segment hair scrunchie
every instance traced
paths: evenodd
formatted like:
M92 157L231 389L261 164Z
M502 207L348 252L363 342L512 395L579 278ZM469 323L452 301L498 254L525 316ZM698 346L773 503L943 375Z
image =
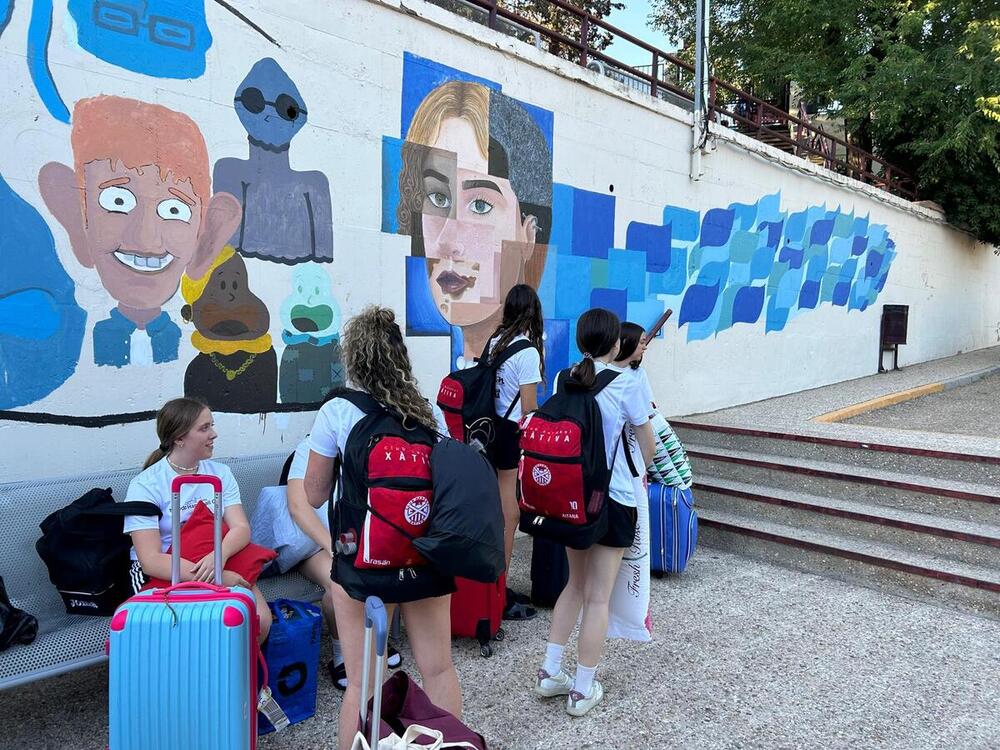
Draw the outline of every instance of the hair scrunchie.
M160 451L164 453L165 454L169 452L169 446L163 443L162 442L159 446Z
M589 359L593 360L593 355L589 353L585 352L581 354L585 359Z

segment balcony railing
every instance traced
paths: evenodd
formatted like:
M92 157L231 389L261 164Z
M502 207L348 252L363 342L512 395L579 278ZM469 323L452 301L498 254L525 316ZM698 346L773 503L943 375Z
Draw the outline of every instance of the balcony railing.
M653 46L564 0L548 0L549 6L573 19L571 36L517 13L517 0L430 0L438 5L478 12L465 14L495 29L522 38L540 47L544 44L552 51L656 98L667 100L689 109L693 108L694 66L678 57ZM915 184L911 176L882 158L780 107L713 76L710 80L708 110L712 120L842 174L911 200L916 199ZM632 45L651 60L648 65L628 65L590 46L590 39L595 30Z

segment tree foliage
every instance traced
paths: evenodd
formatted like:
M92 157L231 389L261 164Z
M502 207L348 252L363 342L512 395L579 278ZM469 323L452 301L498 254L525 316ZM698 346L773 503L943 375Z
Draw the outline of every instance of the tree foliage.
M916 177L920 196L941 204L951 222L994 244L1000 244L1000 0L712 0L710 43L715 75L743 87L773 81L794 81L807 101L828 105L843 118L853 140ZM695 0L653 0L652 22L690 50L694 44Z
M546 0L500 0L503 6L572 40L579 41L581 37L581 23L578 16ZM623 9L624 3L619 0L564 0L569 4L573 5L598 18L604 19L614 10ZM603 50L611 44L613 39L609 33L594 25L590 25L587 36L589 45L592 49ZM568 59L575 59L579 57L579 52L576 48L557 42L549 42L549 51Z

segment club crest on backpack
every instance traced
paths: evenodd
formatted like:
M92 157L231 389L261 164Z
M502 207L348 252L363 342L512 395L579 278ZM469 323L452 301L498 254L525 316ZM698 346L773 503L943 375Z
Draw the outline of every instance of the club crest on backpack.
M551 472L547 466L543 464L536 464L532 469L532 478L539 486L546 486L551 482L552 478Z
M424 496L418 496L410 500L405 507L404 512L404 518L411 526L419 526L428 520L430 512L430 503L428 498Z

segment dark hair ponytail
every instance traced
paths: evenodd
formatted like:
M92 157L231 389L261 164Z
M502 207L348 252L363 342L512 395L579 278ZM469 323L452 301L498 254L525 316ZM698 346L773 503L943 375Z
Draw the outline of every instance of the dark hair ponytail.
M627 362L633 355L638 347L640 341L645 332L643 328L635 323L626 321L621 324L620 340L619 351L614 362L618 363Z
M571 377L586 388L592 387L596 378L596 368L593 360L608 354L619 340L621 324L617 315L611 311L603 308L592 308L584 313L577 322L576 335L577 346L584 358L571 369Z
M506 294L501 323L490 338L499 337L497 343L492 347L491 356L495 356L505 349L517 335L525 334L539 352L541 373L543 383L545 377L542 305L535 289L527 284L517 284Z

